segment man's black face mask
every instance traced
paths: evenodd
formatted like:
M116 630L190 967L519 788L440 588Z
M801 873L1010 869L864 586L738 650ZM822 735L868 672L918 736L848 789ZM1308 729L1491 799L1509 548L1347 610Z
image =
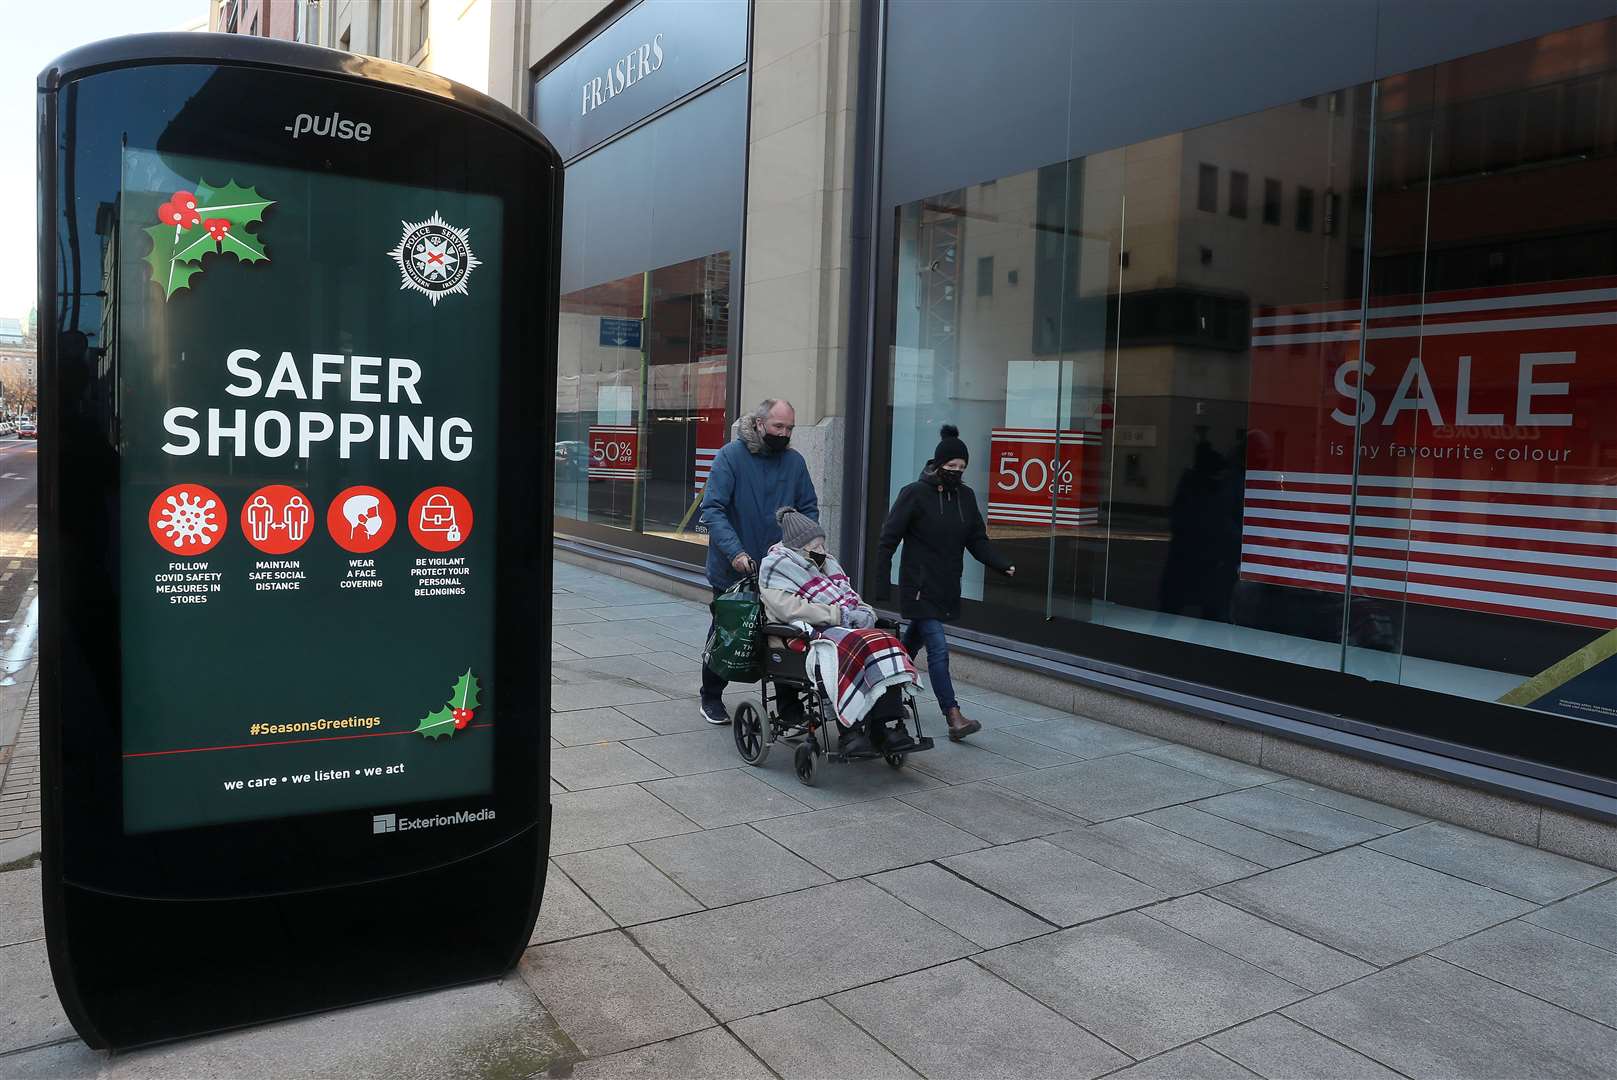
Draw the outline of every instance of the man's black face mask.
M772 453L780 453L788 447L790 442L790 436L765 433L762 438L765 448Z

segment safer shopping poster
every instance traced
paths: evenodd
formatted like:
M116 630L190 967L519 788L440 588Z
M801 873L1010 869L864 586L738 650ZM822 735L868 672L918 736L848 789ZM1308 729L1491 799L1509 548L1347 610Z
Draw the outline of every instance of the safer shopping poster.
M115 334L121 453L122 687L125 827L136 832L349 809L376 808L490 793L493 773L492 703L500 685L493 664L495 473L499 343L500 208L492 198L127 148L114 249L120 321Z

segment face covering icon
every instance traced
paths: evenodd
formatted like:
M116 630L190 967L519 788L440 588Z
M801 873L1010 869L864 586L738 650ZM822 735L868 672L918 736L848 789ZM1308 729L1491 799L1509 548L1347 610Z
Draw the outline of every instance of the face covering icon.
M374 537L383 527L383 519L379 509L380 501L376 496L368 494L356 494L343 502L342 513L350 528L349 538L353 539L356 533L362 529L367 537Z
M421 507L419 527L423 533L444 533L448 542L457 543L463 538L453 506L448 497L442 494L432 494Z

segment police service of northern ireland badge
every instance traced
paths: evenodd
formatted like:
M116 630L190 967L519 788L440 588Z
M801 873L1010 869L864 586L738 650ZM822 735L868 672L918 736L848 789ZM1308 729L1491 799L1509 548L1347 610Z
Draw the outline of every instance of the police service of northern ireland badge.
M402 222L402 239L388 254L395 260L401 275L401 289L415 290L426 296L435 307L441 297L453 293L468 295L467 282L472 271L481 264L469 246L469 230L451 226L436 212L424 222Z

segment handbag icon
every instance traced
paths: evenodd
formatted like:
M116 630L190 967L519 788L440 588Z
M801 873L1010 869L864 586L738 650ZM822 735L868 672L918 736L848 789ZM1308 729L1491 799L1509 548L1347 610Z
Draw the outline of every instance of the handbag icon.
M446 539L451 542L458 542L463 538L457 521L454 507L445 494L437 493L430 496L422 506L420 512L419 528L422 532L446 534Z

